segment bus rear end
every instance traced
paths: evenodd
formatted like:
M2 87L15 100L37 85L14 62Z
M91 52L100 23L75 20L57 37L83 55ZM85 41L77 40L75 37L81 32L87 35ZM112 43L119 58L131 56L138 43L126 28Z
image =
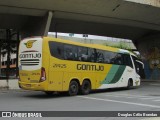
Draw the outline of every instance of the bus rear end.
M47 89L46 85L46 73L45 69L42 64L43 63L42 60L43 59L42 56L43 42L43 38L39 37L34 37L36 38L27 38L23 40L20 42L19 51L19 84L20 88L30 90L40 90L45 91Z

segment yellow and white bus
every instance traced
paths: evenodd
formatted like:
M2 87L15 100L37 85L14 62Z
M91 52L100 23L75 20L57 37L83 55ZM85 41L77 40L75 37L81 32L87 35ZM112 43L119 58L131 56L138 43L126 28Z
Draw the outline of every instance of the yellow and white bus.
M91 90L98 89L114 88L121 87L125 87L129 88L132 86L140 86L139 66L144 64L138 60L136 56L132 53L126 50L110 47L100 45L92 44L85 44L71 41L48 37L34 37L32 38L26 38L20 42L19 51L19 85L22 89L43 91L47 94L51 94L55 91L58 92L62 92L67 91L71 95L75 95L79 93L84 94L88 94Z

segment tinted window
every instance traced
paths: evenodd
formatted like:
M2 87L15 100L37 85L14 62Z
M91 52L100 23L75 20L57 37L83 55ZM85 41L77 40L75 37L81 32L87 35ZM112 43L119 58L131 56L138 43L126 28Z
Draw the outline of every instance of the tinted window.
M87 61L85 62L90 61L90 58L88 52L88 48L87 47L83 47L79 46L78 49L78 60L81 61Z
M105 56L104 54L105 58L104 61L105 59L105 63L112 64L123 64L122 55L118 53L118 54L114 52L106 51L105 52Z
M137 73L139 74L140 68L139 63L135 60L138 60L136 57L132 56L135 67Z
M113 64L114 63L113 59L115 56L113 52L105 51L104 54L104 63Z
M92 50L92 47L89 51L90 57L90 62L97 62L98 54L97 49L93 48Z
M122 54L119 53L115 55L117 56L114 57L114 64L122 65L123 63L123 59Z
M124 65L125 65L129 66L133 68L133 66L130 56L131 55L123 54L123 59Z
M77 60L77 47L73 45L65 44L64 45L64 59L67 60Z
M105 61L105 56L104 58L105 51L101 50L97 50L97 62L100 63L104 63Z
M58 42L49 42L49 46L51 55L57 58L62 59L64 58L64 53L62 52L64 52L63 48L63 44Z
M113 52L102 50L97 49L93 48L89 48L80 46L73 45L57 42L51 42L50 40L49 45L51 55L57 58L67 60L81 61L88 62L90 62L105 63L110 64L127 65L131 67L133 67L132 62L129 55L125 54L124 54Z

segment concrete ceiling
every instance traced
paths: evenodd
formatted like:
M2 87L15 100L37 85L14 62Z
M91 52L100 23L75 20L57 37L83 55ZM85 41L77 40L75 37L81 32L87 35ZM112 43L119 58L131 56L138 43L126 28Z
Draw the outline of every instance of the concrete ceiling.
M125 38L134 39L139 39L147 34L156 32L160 31L160 9L157 7L125 1L123 0L0 0L0 24L0 28L7 28L22 29L30 18L35 17L43 17L49 10L54 12L52 23L50 29L50 31L64 32L83 33L110 36Z

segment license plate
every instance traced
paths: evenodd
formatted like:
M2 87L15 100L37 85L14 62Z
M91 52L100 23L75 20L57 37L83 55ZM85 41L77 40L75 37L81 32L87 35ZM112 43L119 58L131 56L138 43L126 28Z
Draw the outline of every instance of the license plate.
M26 87L31 87L31 84L26 84Z

